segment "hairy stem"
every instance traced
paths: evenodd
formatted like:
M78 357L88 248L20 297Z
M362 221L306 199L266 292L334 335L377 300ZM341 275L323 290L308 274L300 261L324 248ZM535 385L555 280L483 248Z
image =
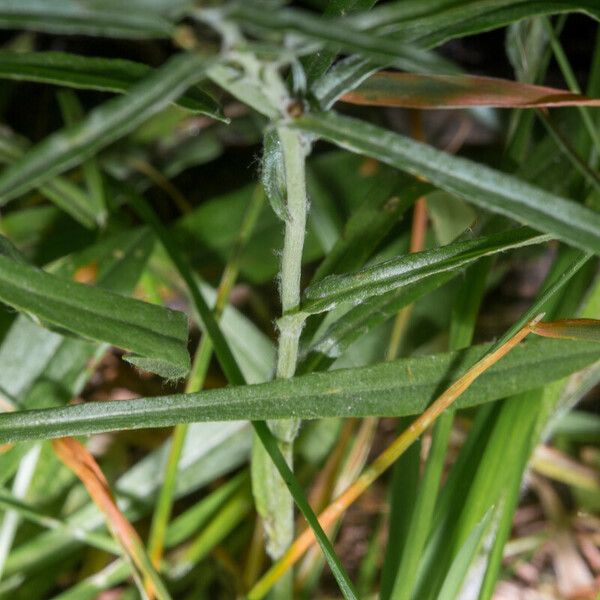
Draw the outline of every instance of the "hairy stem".
M300 280L307 211L305 171L305 153L301 138L297 133L283 126L278 129L283 155L287 195L285 233L280 274L280 291L283 316L278 320L279 334L278 358L276 373L276 378L290 378L295 374L299 340L304 318L298 311L300 300ZM294 516L292 499L285 484L264 450L257 443L253 463L253 478L259 509L264 520L268 552L273 559L279 558L293 541L294 533ZM269 422L270 427L288 464L292 467L293 441L298 431L299 421L294 419ZM284 597L287 592L282 589L279 597ZM289 580L283 587L291 585Z

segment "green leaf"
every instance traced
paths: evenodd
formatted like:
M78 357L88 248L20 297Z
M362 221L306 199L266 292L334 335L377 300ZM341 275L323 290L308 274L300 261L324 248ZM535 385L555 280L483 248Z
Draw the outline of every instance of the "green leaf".
M332 66L330 70L313 84L311 90L319 105L322 110L328 110L342 96L346 93L352 90L371 74L377 71L379 67L371 61L356 55L352 55L342 59Z
M57 174L80 164L90 156L133 130L184 93L186 89L202 78L208 62L197 54L187 53L177 55L131 88L126 95L109 100L89 113L82 122L50 135L0 175L0 205L34 188Z
M262 420L253 422L254 429L269 456L273 462L306 520L313 531L330 568L343 595L346 600L358 600L355 590L345 570L321 526L317 517L307 499L303 489L294 475L280 450L276 439L270 431L266 422Z
M144 64L124 59L113 59L90 57L60 52L29 52L19 53L7 51L0 51L0 78L18 81L31 81L79 89L90 89L107 92L127 93L131 87L153 72L152 68ZM209 94L197 87L191 87L181 98L173 100L176 104L188 110L209 116L222 121L227 121L223 116L217 103Z
M125 358L135 365L171 378L183 377L189 369L189 356L187 350L187 320L183 314L96 288L90 287L40 270L34 267L0 256L0 300L20 311L25 312L40 320L90 339L109 343L136 353Z
M64 177L56 176L39 187L39 191L56 205L85 227L92 229L103 221L103 213L96 210L87 195L80 187ZM0 136L0 162L11 164L19 161L25 156L28 145L28 141L11 134L7 131L1 131Z
M342 234L335 245L319 266L312 281L317 281L333 273L355 269L362 266L393 227L415 201L429 189L428 185L398 173L385 171L377 174L376 183L363 202L346 222Z
M189 439L185 445L178 472L177 498L200 488L240 467L247 460L251 444L251 435L246 423L234 422L216 422L191 425ZM168 454L168 441L137 463L118 479L114 486L120 506L130 520L138 519L149 511L153 500L162 484L162 475ZM6 576L19 572L31 574L48 565L63 561L82 545L81 540L75 539L66 529L45 532L22 544L7 559ZM68 527L79 527L87 531L97 529L103 525L103 520L94 505L90 502L67 518Z
M323 43L337 51L341 49L359 53L383 64L392 64L398 68L410 71L436 72L439 68L441 60L428 51L413 45L405 45L386 36L381 36L354 28L342 19L320 18L306 11L291 9L265 10L250 3L241 3L231 7L229 14L241 24L249 24L268 31L287 32L301 35L308 39Z
M487 2L475 2L471 0L459 0L452 3L438 0L401 0L380 7L369 12L347 19L347 26L366 28L384 27L386 35L406 43L411 42L424 47L436 46L450 39L502 27L525 18L537 15L577 12L583 12L593 18L600 20L600 8L595 0L529 0L525 3L521 0L491 0Z
M199 288L192 271L175 240L143 197L136 195L133 190L126 190L128 194L128 200L137 213L152 229L160 241L185 283L203 330L211 339L215 354L228 380L232 383L240 385L244 383L245 379L227 341L223 335L220 327Z
M359 304L370 297L383 294L398 287L416 282L429 276L464 267L481 257L515 248L546 242L552 238L537 233L527 228L519 228L498 234L463 242L457 242L438 248L417 253L409 254L368 267L349 275L332 275L312 285L305 290L304 299L301 310L310 313L315 313L331 310L341 303Z
M325 73L334 61L337 53L335 49L331 49L327 52L318 52L306 58L304 62L304 67L306 74L306 78L309 83L317 79ZM368 10L375 4L376 0L329 0L323 14L325 17L338 16L342 16L351 12L363 11Z
M399 558L391 600L410 600L414 595L414 587L418 573L418 568L422 563L423 551L427 539L431 531L431 525L440 488L441 476L445 466L449 440L452 430L454 418L454 410L449 410L440 416L433 428L431 446L421 480L418 486L418 493L413 510L406 517L409 523L404 545L405 550ZM488 258L479 261L467 270L458 295L454 301L450 325L448 345L452 350L467 347L472 343L474 331L492 259ZM397 493L390 502L403 502ZM398 533L390 529L389 538L393 538ZM417 456L415 468L419 471L420 459ZM389 554L393 549L392 545L385 553ZM388 560L395 560L390 555Z
M192 212L180 219L170 230L172 237L178 240L181 248L185 250L193 268L205 276L211 272L205 269L217 260L219 264L225 264L235 243L245 209L255 188L252 184L205 201ZM265 203L254 233L247 245L240 262L240 271L243 277L253 283L263 283L271 280L276 276L280 260L271 249L282 246L282 224L269 205ZM305 262L313 261L321 257L323 252L315 235L309 226L306 237L303 258Z
M96 158L93 156L83 162L82 169L86 187L88 192L89 204L91 204L97 220L101 225L105 225L108 214L106 202L102 172ZM75 92L68 90L60 90L57 94L57 98L66 126L72 126L83 119L84 111Z
M455 240L477 221L477 214L473 208L462 200L442 191L438 190L426 196L427 207L433 229L437 239L440 244L448 244Z
M302 373L315 370L322 370L345 352L351 344L385 321L395 316L399 310L440 287L461 272L457 270L430 276L415 283L400 287L381 295L373 297L348 311L334 322L311 343L302 359L301 368Z
M322 137L350 151L370 156L420 177L424 177L433 184L480 207L505 215L532 227L550 234L576 247L600 254L600 214L575 203L537 188L516 178L463 158L455 157L401 135L364 122L332 113L306 115L296 120L293 126Z
M24 29L52 33L77 34L135 39L171 37L175 29L172 23L158 14L147 10L123 10L123 7L113 2L82 2L75 0L53 0L49 2L42 0L4 0L0 6L0 28L11 29Z
M490 508L485 514L482 520L475 526L452 562L446 576L438 597L441 600L456 600L459 596L460 591L467 572L483 543L484 539L492 520L494 513L494 509Z
M0 371L0 390L18 406L38 409L40 400L47 406L48 389L42 395L31 391L37 381L56 384L56 388L60 387L67 401L79 393L85 379L81 377L98 352L97 345L72 337L63 337L55 332L37 326L27 317L20 315L15 320L0 346L0 363L4 366ZM134 232L129 231L107 238L101 242L88 247L84 251L61 259L58 266L52 265L61 276L71 278L79 269L97 265L96 285L120 294L131 294L155 242L147 229L140 229Z
M210 337L217 358L229 382L234 385L243 386L246 381L213 313L209 308L194 279L190 267L164 226L143 199L131 193L130 200L138 214L151 225L184 281L206 334ZM319 523L301 487L287 463L274 436L264 420L253 420L252 425L264 448L280 474L296 504L309 524L313 531L343 594L347 598L355 598L351 583L328 538ZM180 417L173 424L189 422ZM187 394L183 397L191 398L194 394ZM237 389L248 389L248 385Z
M306 419L337 416L352 417L387 415L399 416L421 413L440 387L453 381L486 352L491 346L482 345L463 351L400 360L357 369L342 369L325 373L318 373L262 384L212 390L191 394L181 394L110 403L92 403L61 408L0 414L0 443L22 440L86 434L130 428L163 427L178 423L220 420L297 418ZM574 342L558 340L536 340L523 343L478 379L457 402L457 408L477 405L541 386L581 369L600 358L600 347L597 343Z
M502 556L502 547L509 534L512 520L509 516L517 502L521 479L528 457L538 438L536 422L544 421L559 399L557 395L565 381L557 380L507 399L495 411L479 411L472 433L467 439L446 481L436 511L436 525L426 557L426 567L422 570L421 585L417 592L418 596L437 598L443 577L449 568L453 558L492 505L503 508L495 520L495 537L490 559L499 568ZM568 248L561 248L538 296L533 303L497 343L496 348L544 309L554 316L557 309L556 300L559 292L579 274L588 261L587 255L575 254ZM566 266L562 257L563 253L568 260ZM512 444L505 444L509 436Z

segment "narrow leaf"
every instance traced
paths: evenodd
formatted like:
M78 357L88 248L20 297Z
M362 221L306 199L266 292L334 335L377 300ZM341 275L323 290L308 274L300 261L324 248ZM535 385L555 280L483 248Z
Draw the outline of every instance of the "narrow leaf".
M133 85L152 73L153 69L147 65L128 60L91 57L67 53L50 51L17 53L8 51L0 51L0 78L18 81L30 81L62 86L78 89L91 89L101 91L120 93L127 93ZM224 120L218 104L210 95L197 87L192 87L182 97L173 101L178 105L191 111L200 113L220 120Z
M377 182L365 199L353 213L344 226L342 234L334 246L320 264L312 280L320 280L333 273L355 269L364 265L376 248L406 211L412 206L416 199L428 191L429 186L403 174L392 171L390 179L378 174Z
M50 135L0 175L0 205L32 189L55 175L80 164L91 155L130 132L184 93L186 89L201 79L207 66L206 60L196 54L188 53L177 55L151 74L132 87L126 95L112 99L90 112L82 122Z
M39 191L56 205L85 227L92 229L102 222L104 216L95 210L88 197L80 187L65 177L56 176L39 186ZM3 130L0 134L0 162L11 164L23 158L29 145L27 141Z
M49 273L0 255L0 300L20 311L26 312L35 318L92 340L103 341L134 352L136 355L125 357L132 363L167 377L177 378L185 375L189 368L189 356L187 350L187 321L184 314L79 283Z
M600 214L576 203L549 193L506 174L463 158L455 157L401 135L361 121L332 113L306 115L296 120L294 126L315 134L353 152L367 155L426 179L437 186L483 208L505 215L539 230L544 231L578 248L600 253Z
M349 275L332 275L307 288L305 292L302 310L311 313L315 313L330 310L342 302L357 304L372 296L380 295L399 287L410 284L432 275L461 268L481 257L515 248L549 241L549 236L540 235L527 228L521 228L469 241L453 243L436 249L404 255L366 268Z
M215 353L230 383L241 386L237 389L245 390L252 386L243 386L246 382L216 319L199 290L189 266L168 232L144 200L132 193L131 202L140 216L149 223L156 233L187 286L203 326L213 345ZM274 436L264 420L253 420L252 425L261 442L280 474L296 504L309 524L316 537L342 592L346 598L355 598L351 582L339 560L327 536L319 524L315 514L307 500L303 490L287 463ZM188 402L194 394L182 394L186 413L191 406ZM188 423L189 421L180 416L170 424Z
M437 0L418 0L411 2L404 0L398 0L365 13L346 19L347 25L362 28L384 27L387 35L405 43L416 43L420 46L430 48L454 38L499 28L528 17L573 12L582 12L600 21L600 8L595 0L529 0L525 2L521 0L493 0L482 2L470 0L458 0L451 2L441 2Z
M292 472L279 448L276 440L265 421L255 421L253 425L256 433L287 486L295 502L309 524L310 530L317 540L340 589L346 600L359 600L350 580L333 547L308 501L304 492L297 479Z
M93 156L84 161L82 168L88 194L89 202L92 206L95 214L97 215L96 219L101 225L105 225L108 214L106 203L102 173L98 162L94 156ZM83 109L76 94L70 90L60 90L57 94L57 99L66 125L71 126L82 120L84 113Z
M403 286L381 295L372 297L360 304L354 307L333 323L316 339L311 343L302 361L302 372L309 372L315 370L322 370L345 352L352 343L385 321L395 316L399 310L438 288L460 273L462 271L456 270L433 275L409 285Z
M75 0L53 0L49 2L42 0L4 0L0 6L0 28L11 29L23 29L53 33L77 34L136 39L169 37L174 31L174 25L162 16L149 10L124 10L115 3L105 2L83 2Z
M287 194L282 150L280 140L277 132L274 128L267 131L263 137L263 152L260 169L261 182L268 200L273 210L279 219L285 222L287 218L286 195Z
M308 39L320 42L338 51L341 49L367 56L375 61L388 65L390 63L399 68L411 71L439 71L440 58L417 46L404 44L387 36L382 36L353 27L342 19L321 18L306 11L282 8L275 10L266 10L251 3L239 3L231 8L230 15L242 24L250 24L268 31L287 32L299 34Z
M511 108L529 108L575 106L600 106L600 99L594 99L565 90L522 83L498 78L469 75L432 75L383 71L373 75L360 84L357 88L341 97L341 101L353 104L427 109L448 108L461 108L477 106L485 106Z
M108 403L94 403L55 408L0 414L0 443L32 439L78 435L131 428L163 427L185 422L290 418L308 419L325 417L404 416L422 412L442 385L457 378L489 350L489 344L461 351L399 360L356 369L340 369L261 384L210 390L194 394L180 394ZM538 340L520 344L506 358L483 374L459 399L457 407L473 406L535 388L580 370L600 358L600 346L595 343L554 340Z
M325 528L333 523L387 470L395 463L398 459L424 432L441 414L456 403L457 399L467 391L477 379L515 348L531 331L531 324L527 324L501 346L490 350L449 387L382 452L363 471L358 478L344 489L319 515L319 521ZM249 593L251 600L259 600L264 597L270 588L306 551L314 541L311 531L305 530L294 542L283 555L259 581Z
M454 600L457 598L468 571L482 545L494 514L494 509L492 506L485 514L483 518L473 529L471 533L462 546L452 562L444 580L443 584L438 596L439 600Z

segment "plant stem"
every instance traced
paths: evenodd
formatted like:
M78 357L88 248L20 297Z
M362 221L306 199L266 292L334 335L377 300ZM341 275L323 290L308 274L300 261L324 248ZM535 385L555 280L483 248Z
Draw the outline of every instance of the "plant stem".
M176 485L178 466L188 430L188 424L180 424L175 427L170 450L165 469L165 475L153 517L149 536L148 549L150 557L157 569L163 556L165 536L172 509ZM229 260L224 269L217 292L214 309L215 317L219 318L227 303L229 296L237 277L241 255L255 225L262 208L264 200L264 195L261 187L257 186L243 220L238 237ZM191 373L187 382L185 392L190 393L202 390L212 355L213 345L209 336L204 333L194 359Z
M283 156L287 195L285 233L280 272L280 292L283 316L278 320L279 334L278 358L276 373L276 378L290 378L295 374L297 360L299 339L304 320L303 314L299 313L301 268L307 213L305 170L305 153L300 134L283 126L278 128ZM286 485L266 453L256 445L253 461L253 481L258 506L264 521L268 552L272 559L280 558L294 539L294 512L292 499ZM281 451L290 467L293 463L293 442L298 430L299 422L296 418L269 422L269 426L277 440ZM277 591L279 597L291 597L291 579L282 582Z

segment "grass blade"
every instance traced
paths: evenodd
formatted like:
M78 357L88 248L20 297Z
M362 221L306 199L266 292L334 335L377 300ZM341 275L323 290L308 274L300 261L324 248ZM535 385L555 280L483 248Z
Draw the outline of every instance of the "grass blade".
M335 49L331 49L327 52L318 52L306 59L304 64L307 81L309 84L325 74L336 58L337 53ZM353 12L369 10L376 2L376 0L329 0L323 13L324 17L341 16Z
M337 50L341 49L358 53L382 64L392 64L399 68L410 71L431 71L435 72L439 69L440 59L427 51L415 46L405 45L388 37L380 36L351 27L348 23L337 19L323 19L304 11L292 9L280 9L276 11L266 11L249 3L241 3L232 7L230 15L240 23L249 24L272 31L300 34L308 39L323 43Z
M32 189L55 175L80 164L86 159L109 144L129 133L151 116L159 112L203 77L208 64L206 59L192 53L177 55L151 74L133 86L127 94L110 100L90 112L82 122L53 134L46 138L0 175L0 205Z
M56 205L85 227L91 229L95 229L102 220L102 214L95 211L86 193L78 186L67 178L56 176L39 187L39 191ZM26 141L11 135L7 132L3 132L0 136L0 162L11 164L21 159L24 155L28 145Z
M494 514L493 508L487 512L482 520L475 526L452 562L444 580L443 584L438 597L441 600L456 600L467 572L482 544L485 536Z
M94 211L96 221L101 225L105 225L108 214L104 189L103 179L100 167L94 157L90 157L83 163L82 168L89 199L89 203ZM72 126L83 119L84 111L75 93L69 90L62 90L57 93L57 98L62 114L64 120L67 126Z
M308 348L302 362L302 372L308 372L322 370L340 356L361 336L395 315L399 310L440 287L461 272L457 270L430 276L413 284L403 286L379 296L375 296L353 308L344 314L343 318L338 319L323 332Z
M106 535L87 531L79 527L73 526L68 523L44 514L38 510L29 506L6 489L0 487L0 505L6 510L13 510L19 514L22 518L42 527L50 529L55 529L64 528L71 531L74 537L81 539L87 544L91 546L116 555L119 555L121 551L120 547L111 538Z
M527 324L502 345L487 353L464 374L449 387L406 429L367 467L360 476L337 497L319 516L319 520L325 527L333 522L383 474L422 434L442 413L455 403L458 398L484 373L513 349L531 332L531 324ZM312 532L308 530L299 536L283 557L263 576L248 595L251 600L261 600L277 580L296 562L313 543Z
M171 239L166 229L142 198L132 193L131 197L134 207L141 217L149 223L155 231L186 284L204 328L211 340L216 355L230 383L240 386L237 390L245 390L253 386L245 386L245 379L215 318L199 290L187 262ZM344 594L348 593L347 598L353 598L352 585L324 531L321 527L301 487L287 463L274 437L265 421L271 415L267 414L257 420L253 417L242 417L252 421L253 427L261 442L280 474L294 500L315 534L339 586ZM194 394L186 394L182 396L184 403L184 412L189 413L192 406L190 401ZM198 419L189 420L180 413L170 425L193 422Z
M125 38L157 38L170 37L175 30L172 23L158 14L153 14L151 10L139 11L122 10L117 4L90 2L83 3L76 0L53 0L49 3L42 0L4 0L0 8L0 27L6 29L25 29L53 33L76 34Z
M171 514L178 470L184 443L188 433L188 425L178 425L173 433L172 442L164 478L153 516L148 541L148 552L154 564L158 567L163 553L166 532ZM238 275L240 257L247 241L253 230L263 205L264 195L261 189L257 187L250 204L247 209L238 238L231 256L223 271L217 292L214 308L215 318L220 319ZM194 359L191 372L186 385L186 393L200 391L204 386L206 376L212 356L212 342L210 337L206 336L201 340Z
M432 431L431 446L421 481L418 487L418 493L410 519L403 552L396 571L394 585L391 596L393 600L409 600L414 594L414 588L418 573L418 566L422 563L423 550L431 530L431 525L439 492L441 477L446 460L446 453L453 425L454 411L450 409L440 416ZM472 343L477 316L479 312L492 259L488 258L478 262L468 270L458 298L454 303L450 327L449 346L452 350L467 347ZM395 560L391 555L388 560Z
M528 17L573 12L582 12L600 21L600 9L594 0L529 0L525 2L518 0L493 0L489 2L474 2L470 0L460 0L450 3L431 0L408 2L400 0L347 19L354 26L362 29L369 28L384 27L387 34L401 41L416 43L422 47L433 47L454 38L499 28Z
M69 53L49 51L45 52L27 52L19 53L8 51L0 51L0 78L16 81L29 81L80 89L89 89L107 92L127 93L131 87L152 73L153 69L147 65L123 59L111 59L83 56ZM174 103L185 109L212 117L221 121L225 120L217 103L210 95L197 87L193 87L178 99L174 99Z

